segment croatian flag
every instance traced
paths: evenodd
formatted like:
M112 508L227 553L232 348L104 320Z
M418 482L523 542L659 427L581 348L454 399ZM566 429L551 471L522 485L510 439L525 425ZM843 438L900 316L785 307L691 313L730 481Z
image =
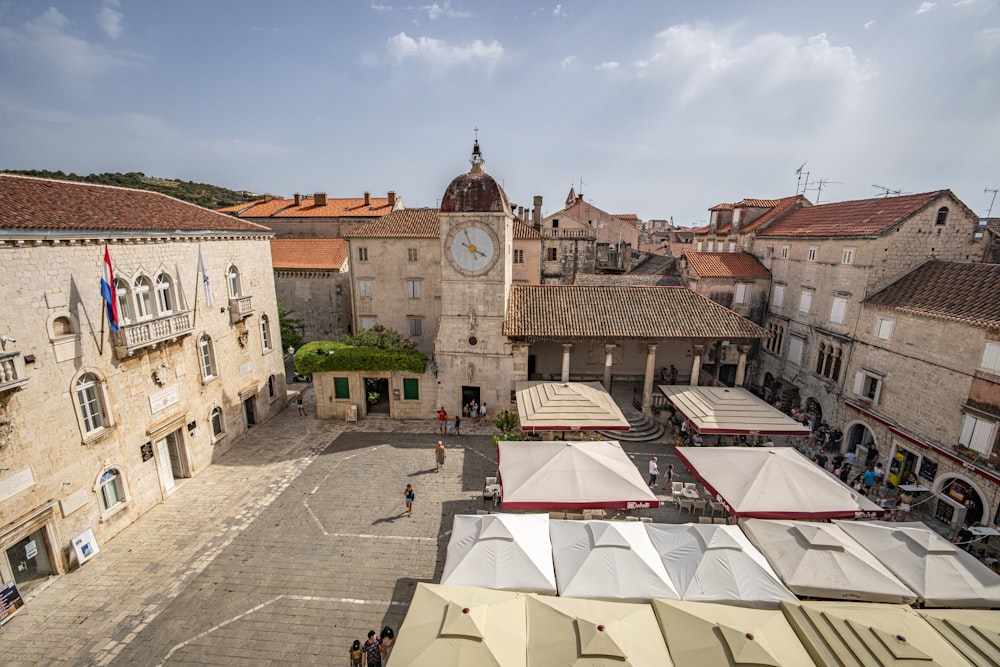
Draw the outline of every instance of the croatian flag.
M101 281L101 292L103 299L106 303L108 321L113 332L118 333L119 329L119 317L115 295L113 289L114 280L113 271L108 249L106 244L104 258L103 273Z
M213 301L210 280L205 263L201 245L199 243L199 271L201 272L204 289L206 305L211 308L213 305Z

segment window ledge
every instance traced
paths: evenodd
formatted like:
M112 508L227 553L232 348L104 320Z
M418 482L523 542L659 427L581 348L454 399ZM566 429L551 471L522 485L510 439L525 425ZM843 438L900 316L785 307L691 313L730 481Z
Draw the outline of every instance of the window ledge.
M207 378L203 376L202 380L202 384L205 385L211 384L219 379L219 375L212 375L214 376L207 377Z
M215 445L219 443L223 440L228 436L228 432L223 432L213 436L211 444Z
M111 425L100 429L91 433L83 435L82 443L85 447L91 445L104 439L116 431L116 425Z
M100 522L105 523L129 507L131 503L131 499L120 502L111 508L106 510L102 508Z

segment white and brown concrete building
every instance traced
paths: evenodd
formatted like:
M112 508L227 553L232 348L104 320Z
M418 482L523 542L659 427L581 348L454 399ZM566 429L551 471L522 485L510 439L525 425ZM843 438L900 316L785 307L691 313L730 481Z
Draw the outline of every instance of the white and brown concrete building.
M285 406L286 396L269 241L271 234L266 228L151 192L0 174L0 301L4 306L0 332L0 578L29 587L72 566L72 539L90 530L98 543L112 538L190 477L199 473L252 427ZM113 299L121 322L117 334L111 331L100 287L106 249L114 272Z
M280 306L291 319L300 320L302 329L300 333L304 342L319 340L337 340L352 331L351 290L347 241L342 238L276 238L271 240L271 254L276 294Z

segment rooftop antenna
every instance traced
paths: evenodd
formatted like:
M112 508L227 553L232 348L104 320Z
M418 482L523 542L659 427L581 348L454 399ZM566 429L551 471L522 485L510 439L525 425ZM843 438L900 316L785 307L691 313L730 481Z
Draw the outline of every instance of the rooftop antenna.
M995 202L998 191L998 189L994 188L985 188L983 192L987 194L992 193L992 198L986 216L987 220L991 217L992 209Z
M828 184L842 184L842 182L832 181L827 178L816 180L817 185L816 190L817 188L816 204L818 205L820 203L821 193L824 187Z
M879 194L887 199L890 195L897 196L902 195L902 191L898 189L892 189L884 186L878 185L873 184L872 187L883 191Z
M803 171L806 165L805 161L796 171L797 178L796 195L800 194L800 186L802 185L803 175L804 173L807 186L808 185L809 173ZM806 190L802 189L802 194Z

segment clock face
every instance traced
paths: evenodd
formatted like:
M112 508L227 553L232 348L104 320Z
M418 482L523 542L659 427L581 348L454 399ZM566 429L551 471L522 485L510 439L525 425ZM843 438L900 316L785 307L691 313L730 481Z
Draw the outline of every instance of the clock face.
M467 275L474 276L483 275L492 268L498 257L498 240L496 235L490 228L478 223L469 223L453 228L446 241L446 250L451 261L457 270Z

